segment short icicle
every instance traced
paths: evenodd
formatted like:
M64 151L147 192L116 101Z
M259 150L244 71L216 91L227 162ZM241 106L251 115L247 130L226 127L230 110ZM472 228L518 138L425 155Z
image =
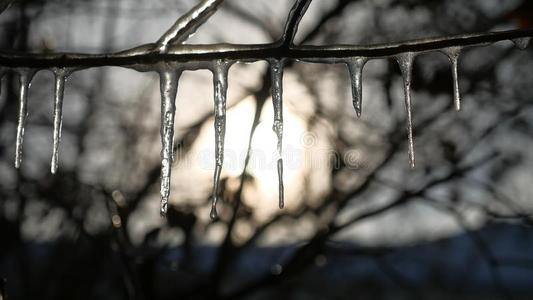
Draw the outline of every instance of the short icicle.
M282 146L283 130L283 99L282 101L283 87L282 85L283 77L284 60L273 60L270 61L270 69L272 85L272 97L274 113L274 122L272 128L277 137L277 151L278 155L277 162L277 168L279 188L278 190L279 204L280 209L284 207L284 195L283 172Z
M362 57L356 57L348 60L346 63L349 71L351 83L353 104L357 117L361 117L362 109L362 72L367 59Z
M175 100L177 92L179 78L181 74L181 71L168 67L164 67L159 73L160 79L161 101L161 126L160 130L162 143L161 159L162 157L161 176L161 185L160 189L161 199L160 213L162 217L166 216L169 196L170 196L171 170L173 158L174 118L175 120Z
M229 62L222 60L218 60L214 62L213 67L214 103L214 107L215 119L214 123L215 135L215 159L216 161L214 175L213 193L212 198L212 205L210 215L211 219L214 220L218 217L216 205L219 198L218 192L219 194L220 179L224 158L224 146L226 123L226 105L227 81L229 66Z
M407 129L408 137L408 141L409 163L411 168L415 168L415 152L414 148L413 127L412 118L411 95L412 69L415 53L409 52L400 55L396 57L398 63L402 74L404 85L405 104L406 110Z
M444 52L448 57L450 61L452 66L452 70L454 98L454 106L456 111L461 111L461 101L459 84L458 75L458 62L461 51L461 47L451 47L444 50Z
M15 162L15 168L20 168L22 160L23 142L25 126L27 115L27 103L28 93L31 83L31 81L35 72L34 70L21 70L19 73L19 85L20 83L19 92L19 109L17 130L16 139Z
M59 154L59 150L61 138L62 128L63 112L62 114L63 102L64 90L66 79L69 75L66 69L60 68L62 69L54 69L55 82L54 97L54 107L53 122L54 126L53 137L53 149L51 161L51 173L54 174L56 173L58 168Z

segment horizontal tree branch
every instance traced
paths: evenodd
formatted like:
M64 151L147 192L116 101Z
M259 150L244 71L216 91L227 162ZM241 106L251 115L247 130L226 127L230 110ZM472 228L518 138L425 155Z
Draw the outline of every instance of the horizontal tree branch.
M187 45L175 45L170 47L167 53L161 53L155 49L156 44L148 44L120 52L105 54L60 53L50 54L34 54L0 51L0 65L12 68L50 68L54 67L77 68L86 68L106 66L115 66L132 67L142 71L150 71L142 65L177 62L184 63L191 63L184 67L192 69L205 68L203 62L220 59L250 62L272 58L284 58L307 61L331 63L342 62L344 58L355 57L382 58L389 57L408 52L414 52L418 53L436 51L451 47L460 47L483 46L500 41L533 37L533 29L525 29L486 33L468 34L433 38L429 38L378 45L362 46L341 45L321 46L314 46L310 45L285 47L281 43L245 45L241 44Z

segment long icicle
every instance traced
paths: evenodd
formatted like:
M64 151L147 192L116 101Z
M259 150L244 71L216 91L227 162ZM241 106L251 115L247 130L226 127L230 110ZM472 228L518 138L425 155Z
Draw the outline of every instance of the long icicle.
M277 151L278 155L277 164L277 168L279 187L278 191L279 203L279 207L280 209L284 207L284 195L283 172L282 146L283 130L283 98L282 100L283 88L282 83L283 77L284 60L270 60L270 68L272 87L272 97L274 113L274 122L272 128L277 137Z
M453 88L454 94L454 106L456 111L461 111L461 102L459 82L458 75L458 62L461 51L461 47L451 47L444 50L444 52L448 57L451 63L452 69Z
M412 69L414 58L414 54L410 52L403 54L396 57L398 63L402 74L404 85L404 91L406 112L407 128L408 137L408 141L409 163L411 168L415 168L415 153L414 146L413 129L412 118L411 95Z
M179 78L181 74L181 71L167 67L159 72L160 78L161 102L161 126L160 130L162 143L161 159L162 157L161 176L161 184L160 188L161 200L160 213L162 217L166 216L167 211L168 201L170 194L171 170L173 158L174 118L175 120L175 102L177 91Z
M15 162L15 168L20 168L22 160L22 153L24 133L27 114L27 104L28 92L31 84L31 80L35 72L34 70L22 70L19 74L19 85L20 83L19 92L19 109L17 130L16 139Z
M355 58L348 59L346 63L349 71L351 83L353 104L357 117L361 117L362 109L362 72L367 59L362 57L355 57Z
M51 161L51 173L54 174L56 173L58 168L59 154L59 150L61 138L62 128L63 113L62 113L65 82L69 74L66 69L60 68L62 69L55 69L54 72L55 79L54 100L54 109L53 122L54 126L53 137L53 149Z
M214 121L215 137L215 158L216 162L214 174L214 178L212 202L212 206L210 214L211 219L214 220L218 217L216 205L219 197L218 192L219 194L220 179L224 158L224 146L226 123L226 105L227 81L229 66L228 62L221 60L214 61L213 70L214 100L215 123Z

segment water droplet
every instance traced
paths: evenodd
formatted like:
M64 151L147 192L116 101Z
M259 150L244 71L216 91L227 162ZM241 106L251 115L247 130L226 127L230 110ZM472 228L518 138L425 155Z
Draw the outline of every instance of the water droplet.
M213 221L217 219L218 217L217 209L216 204L215 200L214 202L213 200L211 209L210 214L211 221L212 219Z
M283 266L279 264L275 264L271 266L271 273L274 275L280 275L283 271Z

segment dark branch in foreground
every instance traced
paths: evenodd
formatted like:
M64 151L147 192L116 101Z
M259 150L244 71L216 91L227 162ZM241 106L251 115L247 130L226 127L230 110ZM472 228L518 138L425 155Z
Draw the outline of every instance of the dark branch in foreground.
M340 62L344 59L354 57L380 58L394 56L402 53L411 52L418 53L436 51L451 47L464 47L481 46L505 40L513 40L533 37L533 29L459 35L446 37L428 38L387 44L364 46L342 45L320 46L296 46L286 47L279 43L246 45L240 44L188 45L177 45L169 47L168 53L161 53L154 49L156 44L149 44L116 53L102 54L60 53L50 54L24 54L4 51L0 51L0 65L13 68L50 68L54 67L83 68L110 66L134 67L146 64L155 64L163 62L175 62L190 63L189 69L202 68L202 62L218 59L241 61L254 61L272 58L284 58L316 62Z

